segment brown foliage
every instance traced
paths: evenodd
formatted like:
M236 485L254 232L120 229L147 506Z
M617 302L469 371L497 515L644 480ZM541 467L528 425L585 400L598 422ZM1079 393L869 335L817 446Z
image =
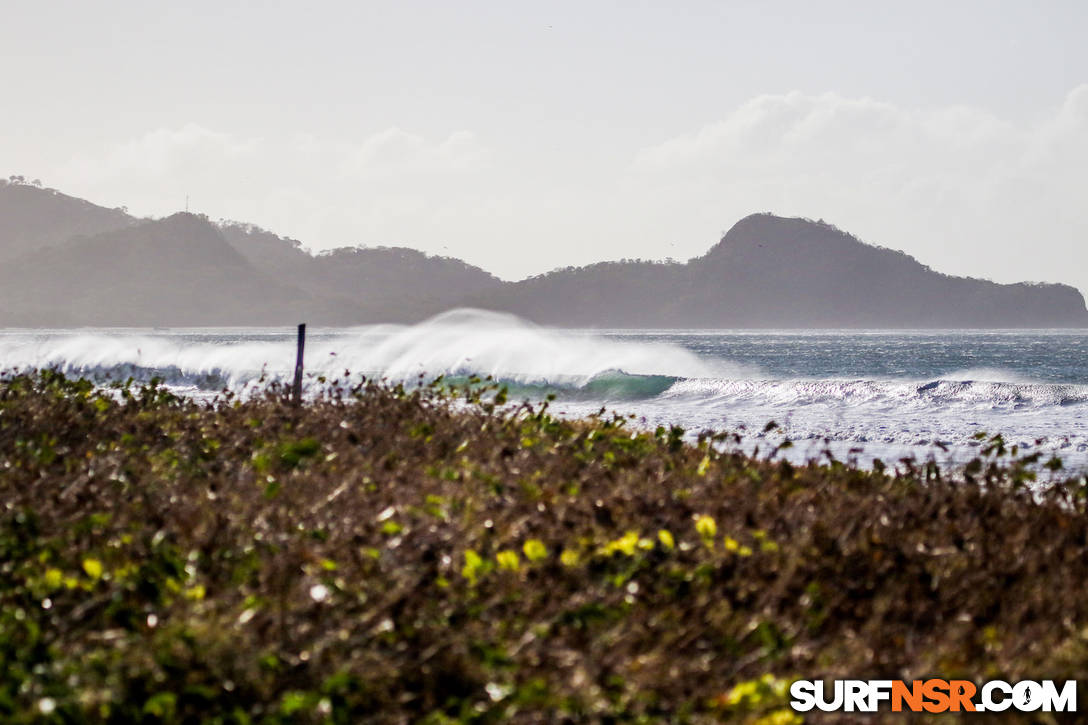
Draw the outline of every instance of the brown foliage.
M0 716L17 721L50 716L75 721L478 721L750 720L784 706L774 695L759 703L728 697L735 686L769 674L779 678L860 677L1075 678L1088 661L1088 533L1082 480L1027 487L1023 464L986 462L966 477L905 463L897 471L871 472L840 464L799 466L732 453L723 435L685 444L678 429L643 433L607 413L581 422L556 419L542 405L496 406L494 389L403 388L365 382L350 390L338 385L297 410L273 387L260 397L202 402L176 398L155 385L104 391L47 372L0 381Z

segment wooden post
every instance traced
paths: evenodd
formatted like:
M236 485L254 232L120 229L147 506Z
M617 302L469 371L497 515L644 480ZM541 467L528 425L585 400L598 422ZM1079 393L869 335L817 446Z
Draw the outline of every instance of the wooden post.
M298 324L297 349L297 354L292 392L292 396L293 404L297 406L301 403L304 351L306 330L306 323Z

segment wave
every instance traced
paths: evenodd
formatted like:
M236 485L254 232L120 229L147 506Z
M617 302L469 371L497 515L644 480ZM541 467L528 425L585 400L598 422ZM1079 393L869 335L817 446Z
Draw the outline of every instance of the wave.
M986 367L979 367L952 371L943 375L941 379L949 381L1006 383L1021 384L1030 384L1042 382L1017 371L1011 370L1006 368Z
M361 328L348 339L337 340L338 354L355 364L354 369L378 371L390 379L407 379L423 375L468 373L531 384L549 383L567 386L581 386L606 373L617 371L640 376L704 377L741 372L741 367L707 361L678 345L656 342L637 342L613 340L597 335L540 327L511 315L477 310L454 310L413 326L385 326L378 328Z
M1011 371L983 367L938 373L927 379L867 377L845 379L777 377L760 368L723 359L731 344L700 346L701 355L672 342L668 336L638 339L626 333L617 339L601 333L543 328L505 314L460 309L416 325L381 325L335 330L311 329L306 348L306 369L310 379L344 380L344 373L411 383L443 376L455 383L488 376L508 387L510 401L557 396L556 412L565 415L589 415L605 405L619 412L631 413L648 426L679 425L691 431L710 429L760 431L770 419L782 425L777 433L811 444L790 449L799 462L829 441L847 451L862 445L868 454L891 460L940 442L965 459L977 453L977 431L1003 431L1025 451L1038 439L1071 463L1088 467L1088 385L1033 381ZM80 330L30 331L0 330L0 371L49 367L102 382L159 377L176 391L203 398L225 387L246 394L262 380L287 380L292 374L295 355L294 330L245 329L201 330Z
M884 410L1017 410L1079 405L1088 401L1088 385L1033 383L1009 371L983 368L953 372L932 380L872 379L774 379L758 368L701 356L671 342L613 339L597 334L540 327L508 314L473 310L453 310L416 325L377 325L340 330L313 330L307 344L306 371L313 377L340 378L345 373L408 382L444 376L451 378L490 377L509 386L513 397L542 397L551 392L563 398L600 401L660 399L666 402L724 408L746 405L788 410L814 406ZM54 368L100 381L162 377L170 386L207 391L251 386L260 378L285 380L293 373L294 335L286 331L250 330L82 331L0 332L0 369Z
M700 400L705 403L758 404L787 409L810 406L865 407L889 410L920 409L936 411L953 407L983 410L1018 410L1077 405L1088 402L1088 385L999 382L967 380L939 379L926 382L871 380L752 380L690 379L676 382L664 395L678 401Z
M474 310L454 310L416 325L379 325L333 331L313 330L306 348L306 371L312 376L338 377L346 372L397 381L470 376L489 377L532 392L557 392L606 399L636 399L660 394L682 378L749 374L756 371L720 361L708 361L675 344L611 340L601 336L539 327L511 315ZM101 381L161 377L168 385L206 390L244 387L261 378L286 380L292 372L295 352L293 336L286 333L218 331L54 331L50 332L0 334L0 369L55 368Z
M675 377L660 375L636 375L617 370L600 373L583 382L568 380L524 382L501 377L492 377L492 382L506 387L509 399L519 399L542 400L550 395L565 401L590 401L609 402L650 400L659 396L681 379ZM443 377L445 382L452 385L464 385L472 378L479 380L478 376L453 375Z

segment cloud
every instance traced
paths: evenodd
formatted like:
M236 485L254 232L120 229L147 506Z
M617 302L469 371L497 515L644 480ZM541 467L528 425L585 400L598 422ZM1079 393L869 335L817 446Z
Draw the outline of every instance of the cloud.
M97 182L115 179L141 181L177 173L189 167L211 164L218 168L225 162L232 164L246 163L262 152L261 141L255 138L238 138L228 134L214 131L192 122L178 128L162 128L151 131L137 138L116 144L97 155L77 154L60 171L61 175L76 182Z
M192 123L179 127L157 129L130 140L117 143L96 154L81 153L71 158L58 172L67 183L166 183L172 186L179 181L224 191L227 184L246 183L247 190L258 190L272 184L289 186L301 182L317 189L335 178L338 183L395 182L416 188L430 187L435 180L448 184L448 177L470 173L481 169L489 153L470 131L455 131L436 142L394 127L371 135L357 142L330 142L308 132L281 139L241 137ZM236 189L228 195L235 196L243 190Z
M680 258L702 254L720 233L746 214L763 211L825 219L872 242L906 251L943 272L986 276L1003 281L1030 279L1070 282L1088 291L1088 129L1088 85L1081 85L1050 109L1037 109L1026 121L967 106L915 108L873 98L795 92L754 97L719 119L649 146L594 153L597 129L556 137L509 136L505 147L465 129L423 133L396 126L352 138L305 131L262 137L194 124L155 130L72 157L65 165L36 174L65 191L111 206L125 204L138 214L164 215L180 209L190 194L194 209L213 216L251 221L319 248L348 244L400 244L464 257L509 278L567 265L621 257Z
M981 273L1007 280L1027 276L1078 282L1058 258L1067 258L1088 238L1088 210L1083 203L1088 165L1088 84L1069 91L1062 104L1030 122L1015 122L966 105L916 110L869 98L852 98L832 93L767 95L754 98L720 120L637 151L625 179L633 195L652 195L680 214L702 219L716 212L725 224L729 216L764 210L825 218L877 242L903 248L937 267L960 273Z
M439 242L438 220L451 220L473 190L464 180L486 168L491 153L471 132L460 130L433 139L394 127L354 140L324 138L304 131L283 137L246 137L190 123L174 128L160 128L108 146L95 153L79 153L46 178L67 191L108 205L128 205L136 214L160 216L175 212L191 197L192 209L212 216L250 221L321 247L347 244L396 242L404 238L425 245L428 236Z
M795 182L799 178L839 179L839 183L864 187L877 180L886 189L890 182L909 187L921 179L940 180L941 184L959 185L968 180L977 181L1008 163L1010 152L1022 154L1031 135L994 116L965 106L917 112L867 98L847 98L831 93L813 96L796 93L776 96L762 96L747 102L725 119L637 152L633 165L635 172L663 177L697 178L733 183L753 178Z
M440 142L433 143L420 136L393 127L373 135L348 150L341 168L344 175L363 179L467 173L479 169L487 158L487 152L470 131L456 131Z

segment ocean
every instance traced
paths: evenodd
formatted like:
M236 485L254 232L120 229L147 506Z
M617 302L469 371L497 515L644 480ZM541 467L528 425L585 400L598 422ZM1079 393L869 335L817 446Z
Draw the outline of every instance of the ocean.
M630 426L682 426L691 437L704 430L739 432L742 449L766 453L788 437L794 445L779 453L797 462L813 458L853 459L867 467L876 457L890 464L906 456L956 466L979 454L978 432L999 433L1022 452L1061 457L1067 470L1088 471L1088 330L956 330L942 331L562 330L539 327L508 315L459 309L419 324L309 330L306 351L307 381L312 390L320 376L343 379L345 372L409 383L441 376L490 376L510 386L511 398L541 400L553 394L552 410L563 415L590 415L603 408L633 417ZM226 387L244 394L265 379L289 379L295 361L295 329L150 329L0 330L0 370L52 367L104 381L159 377L180 394L209 398ZM764 433L770 420L779 427Z

